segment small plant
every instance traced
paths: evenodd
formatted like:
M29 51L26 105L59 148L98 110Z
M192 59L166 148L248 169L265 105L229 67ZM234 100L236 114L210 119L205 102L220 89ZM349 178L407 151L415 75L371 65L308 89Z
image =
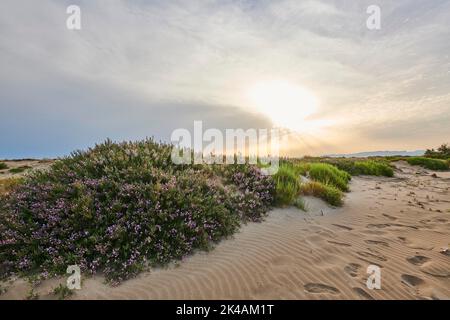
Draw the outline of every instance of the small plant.
M294 165L293 163L293 168L296 174L299 175L305 176L308 172L310 169L311 164L309 163L295 163Z
M8 167L6 163L2 162L0 162L0 170L8 169Z
M301 185L301 193L304 195L309 195L317 197L322 199L328 203L334 206L341 206L343 203L343 195L342 191L337 188L333 186L324 184L320 182L315 181L311 181L307 183Z
M394 176L394 172L392 168L386 163L378 161L368 160L366 161L357 161L354 163L355 171L358 175L366 175L381 176L392 177Z
M383 176L392 177L394 174L394 172L388 161L384 159L379 159L369 160L365 159L363 160L343 158L319 158L314 160L317 161L330 164L336 167L342 171L344 171L353 176L362 175L368 175Z
M73 291L66 286L67 285L60 284L60 285L54 288L53 290L53 294L58 297L59 300L64 300L69 297L73 295Z
M275 187L275 203L280 206L284 206L291 205L297 197L299 193L300 189L300 180L296 170L293 165L287 164L282 164L279 168L277 173L274 175Z
M36 292L35 291L34 286L32 286L28 292L26 298L26 300L38 300L39 298L39 294Z
M430 170L443 171L449 170L449 163L443 160L429 158L421 157L414 157L407 159L407 161L410 165L418 165Z
M310 163L309 174L312 180L321 182L328 185L332 185L339 189L343 191L349 191L348 184L351 178L351 177L347 172L340 170L334 166L324 163Z
M15 187L19 185L23 182L23 179L21 178L12 177L14 178L10 178L0 179L0 196L8 193Z
M306 205L305 200L303 198L299 197L294 201L294 206L303 211L306 212L308 211Z
M21 173L29 169L31 169L31 167L29 166L19 166L21 167L12 168L8 171L11 173L16 174Z
M8 289L5 287L3 287L0 283L0 296L5 293L6 293Z

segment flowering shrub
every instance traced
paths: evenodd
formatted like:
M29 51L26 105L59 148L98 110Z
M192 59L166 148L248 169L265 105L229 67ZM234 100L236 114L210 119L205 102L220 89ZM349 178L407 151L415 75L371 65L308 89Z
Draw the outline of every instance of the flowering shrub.
M239 192L233 192L232 197L234 206L233 210L239 214L241 220L248 221L260 221L267 209L269 207L273 204L275 193L275 185L272 177L261 174L263 173L257 167L245 165L229 165L227 166L222 166L222 170L219 174L224 177L231 184L229 185L237 187Z
M246 165L174 165L170 160L171 146L147 140L139 142L115 143L108 141L84 152L78 151L69 156L54 163L48 171L34 172L0 201L0 277L6 277L14 273L29 274L38 274L43 278L64 273L68 265L78 264L85 273L103 273L110 282L116 283L133 276L148 266L166 264L175 259L180 259L198 249L208 249L212 243L234 233L242 221L259 221L273 202L273 183L271 177L263 176L257 167Z

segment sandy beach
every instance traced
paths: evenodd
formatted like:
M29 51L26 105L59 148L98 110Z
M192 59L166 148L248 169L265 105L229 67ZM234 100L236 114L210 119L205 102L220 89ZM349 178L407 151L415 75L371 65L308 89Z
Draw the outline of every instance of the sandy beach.
M104 284L103 277L97 276L83 279L82 288L73 295L71 299L450 299L450 254L441 251L450 245L450 172L435 172L397 162L395 178L377 177L354 177L342 208L332 208L316 198L307 198L308 213L292 208L272 210L263 223L248 223L231 239L222 241L211 252L198 252L176 265L144 273L115 287ZM29 289L27 281L19 279L12 283L0 299L24 299ZM381 267L381 290L370 290L366 287L367 267L372 264ZM36 291L41 299L52 299L51 290L65 279L54 279L43 282Z

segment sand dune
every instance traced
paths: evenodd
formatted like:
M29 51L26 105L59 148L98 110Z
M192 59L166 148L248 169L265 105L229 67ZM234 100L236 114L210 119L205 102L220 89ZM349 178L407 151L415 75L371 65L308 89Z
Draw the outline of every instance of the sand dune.
M74 295L74 299L450 299L450 256L440 252L441 248L450 246L450 173L436 173L437 177L433 177L431 172L399 162L395 178L355 177L351 184L351 192L347 195L344 207L335 210L317 199L307 198L309 210L306 214L294 208L273 210L263 223L251 223L242 227L240 232L232 239L221 242L210 252L196 253L178 265L145 273L114 288L104 285L101 277L88 278L83 280L83 288ZM366 286L367 268L371 263L381 267L381 290L369 290ZM0 299L23 298L26 294L27 286L22 280L17 280ZM49 298L48 293L57 280L52 280L42 284L38 290L42 298Z

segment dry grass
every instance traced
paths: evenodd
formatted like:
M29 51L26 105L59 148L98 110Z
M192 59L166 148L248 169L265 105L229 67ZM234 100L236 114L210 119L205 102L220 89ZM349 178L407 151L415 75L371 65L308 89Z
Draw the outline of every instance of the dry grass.
M4 195L8 193L12 188L16 186L22 182L23 178L17 177L14 177L10 178L0 179L0 195Z

